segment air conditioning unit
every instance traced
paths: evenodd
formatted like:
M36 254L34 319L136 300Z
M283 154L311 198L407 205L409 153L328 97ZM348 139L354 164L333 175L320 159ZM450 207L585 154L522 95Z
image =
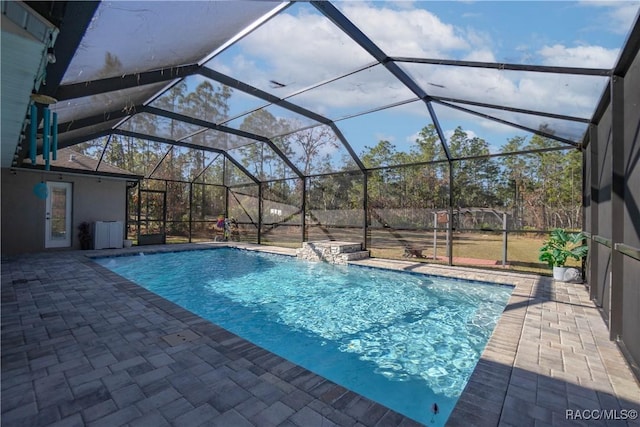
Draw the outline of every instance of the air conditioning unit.
M123 248L123 221L96 221L94 224L94 249L117 248Z

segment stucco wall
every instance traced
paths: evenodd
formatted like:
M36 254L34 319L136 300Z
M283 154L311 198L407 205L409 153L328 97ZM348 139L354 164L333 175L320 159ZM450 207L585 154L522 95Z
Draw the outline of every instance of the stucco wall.
M72 212L72 249L79 249L78 234L78 225L84 221L125 221L126 213L126 181L103 178L53 173L34 172L21 170L13 171L3 168L1 172L1 251L3 256L21 253L45 251L45 201L35 196L33 192L34 185L44 181L71 182L73 187Z

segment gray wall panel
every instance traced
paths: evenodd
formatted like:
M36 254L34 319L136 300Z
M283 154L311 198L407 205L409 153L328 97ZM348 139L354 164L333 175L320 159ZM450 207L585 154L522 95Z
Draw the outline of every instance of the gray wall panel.
M625 234L624 243L640 249L640 56L637 56L625 78L625 119L625 171L626 179L624 225Z
M77 236L79 224L84 221L125 221L126 191L126 181L53 173L45 173L20 170L14 173L3 167L1 175L2 202L1 211L2 216L1 241L3 255L43 251L45 250L45 201L35 196L33 192L33 186L42 181L73 182L72 221L72 249L80 249Z
M634 259L625 255L624 260L623 274L624 291L623 310L622 339L628 351L637 365L640 365L640 279L640 261Z
M592 230L591 200L592 194L591 181L592 169L591 164L593 156L591 146L592 141L590 141L590 145L583 153L583 202L584 230Z
M609 309L609 292L611 264L611 250L609 247L599 244L597 262L598 267L597 269L598 273L595 284L596 288L595 292L596 296L596 304L602 308L608 319Z
M624 155L625 161L624 227L624 244L640 249L640 55L637 55L625 77L624 87L625 97L624 135L625 145ZM623 274L623 295L622 340L631 357L635 361L636 365L640 365L640 261L624 255Z
M611 145L611 107L609 107L598 125L598 179L595 184L598 189L597 197L598 209L598 234L603 237L611 240L611 195L612 173Z
M597 224L592 224L598 230L592 234L611 239L611 185L612 179L611 142L611 107L609 106L598 125L597 134L598 153L596 179L591 185L597 205L598 215ZM594 242L598 246L597 259L593 260L597 265L597 276L594 281L589 284L595 287L594 292L597 305L602 307L607 319L609 312L609 278L611 259L611 250L604 245Z

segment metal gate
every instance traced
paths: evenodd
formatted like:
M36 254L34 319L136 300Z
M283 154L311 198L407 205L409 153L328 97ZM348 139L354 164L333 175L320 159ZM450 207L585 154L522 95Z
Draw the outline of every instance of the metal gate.
M138 219L137 236L139 245L158 244L166 244L166 220L167 216L166 203L166 191L139 189L138 196Z

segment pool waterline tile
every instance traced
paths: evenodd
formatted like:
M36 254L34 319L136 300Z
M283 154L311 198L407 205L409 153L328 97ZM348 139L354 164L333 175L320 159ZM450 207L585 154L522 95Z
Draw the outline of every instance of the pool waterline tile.
M471 379L491 383L491 393L486 396L468 385L449 419L449 425L495 425L512 421L509 402L521 400L523 387L528 391L533 387L539 397L531 415L517 413L521 422L543 418L567 424L565 412L547 404L551 399L545 393L556 394L554 384L564 385L569 405L582 397L627 409L640 409L640 388L615 343L608 340L608 331L598 311L589 300L586 286L553 282L550 278L498 271L488 271L421 264L413 262L372 259L353 263L404 270L515 284L516 288ZM50 291L54 291L59 304L64 304L67 297L73 295L73 307L91 326L109 336L109 345L120 363L145 354L145 345L118 337L122 322L109 323L107 319L129 319L137 311L157 319L154 323L166 334L192 328L202 335L202 339L220 354L216 362L220 367L241 357L232 349L238 346L229 333L138 287L88 260L87 256L140 252L140 247L120 250L42 253L3 260L3 281L2 320L3 332L13 330L24 335L24 343L11 341L9 335L3 333L3 357L26 348L56 346L56 338L37 334L48 322L38 315L50 311L51 302L46 302ZM286 407L287 401L300 420L313 411L323 415L327 424L351 425L355 420L336 406L316 399L313 395L295 388L295 400L289 394L280 400ZM570 347L557 347L568 361L571 352L585 356L589 363L563 366L565 378L552 377L559 368L556 361L524 358L531 346L551 346L554 336L560 337L575 337L565 343ZM135 406L114 413L113 409L94 412L95 401L85 408L79 401L78 412L63 415L65 423L82 420L81 414L96 422L107 423L121 417L141 413ZM44 381L50 374L46 371L63 372L53 365L31 375L23 375L19 369L8 370L3 363L2 372L3 386L30 386L35 378ZM64 340L65 346L77 347L77 351L68 354L59 363L68 363L74 356L83 361L92 360L87 347L91 342L82 342L74 333L77 326L69 324ZM159 408L159 412L169 422L195 409L182 397ZM10 410L2 414L2 425L22 425L38 418L37 411ZM256 414L250 408L262 410L272 405L262 404L253 396L236 406L238 416L249 418ZM144 247L145 251L169 251L221 246L225 243ZM504 395L501 414L484 417L482 399L494 401ZM381 421L393 421L392 425L416 425L412 421L386 409ZM540 309L560 313L566 317L562 324L544 324ZM220 415L213 411L197 412L213 424ZM238 247L269 252L270 247L238 243ZM108 387L114 375L126 376L126 371L115 371L109 367L113 373L102 378ZM246 370L257 376L264 374L264 369L254 365ZM266 354L262 349L243 349L244 354ZM514 362L501 359L515 349ZM143 304L134 309L125 305L132 300ZM27 279L29 283L10 283L21 278ZM221 344L217 337L230 343L231 348ZM274 248L277 253L287 253L288 249ZM166 352L168 344L159 347ZM162 341L158 333L154 339Z

